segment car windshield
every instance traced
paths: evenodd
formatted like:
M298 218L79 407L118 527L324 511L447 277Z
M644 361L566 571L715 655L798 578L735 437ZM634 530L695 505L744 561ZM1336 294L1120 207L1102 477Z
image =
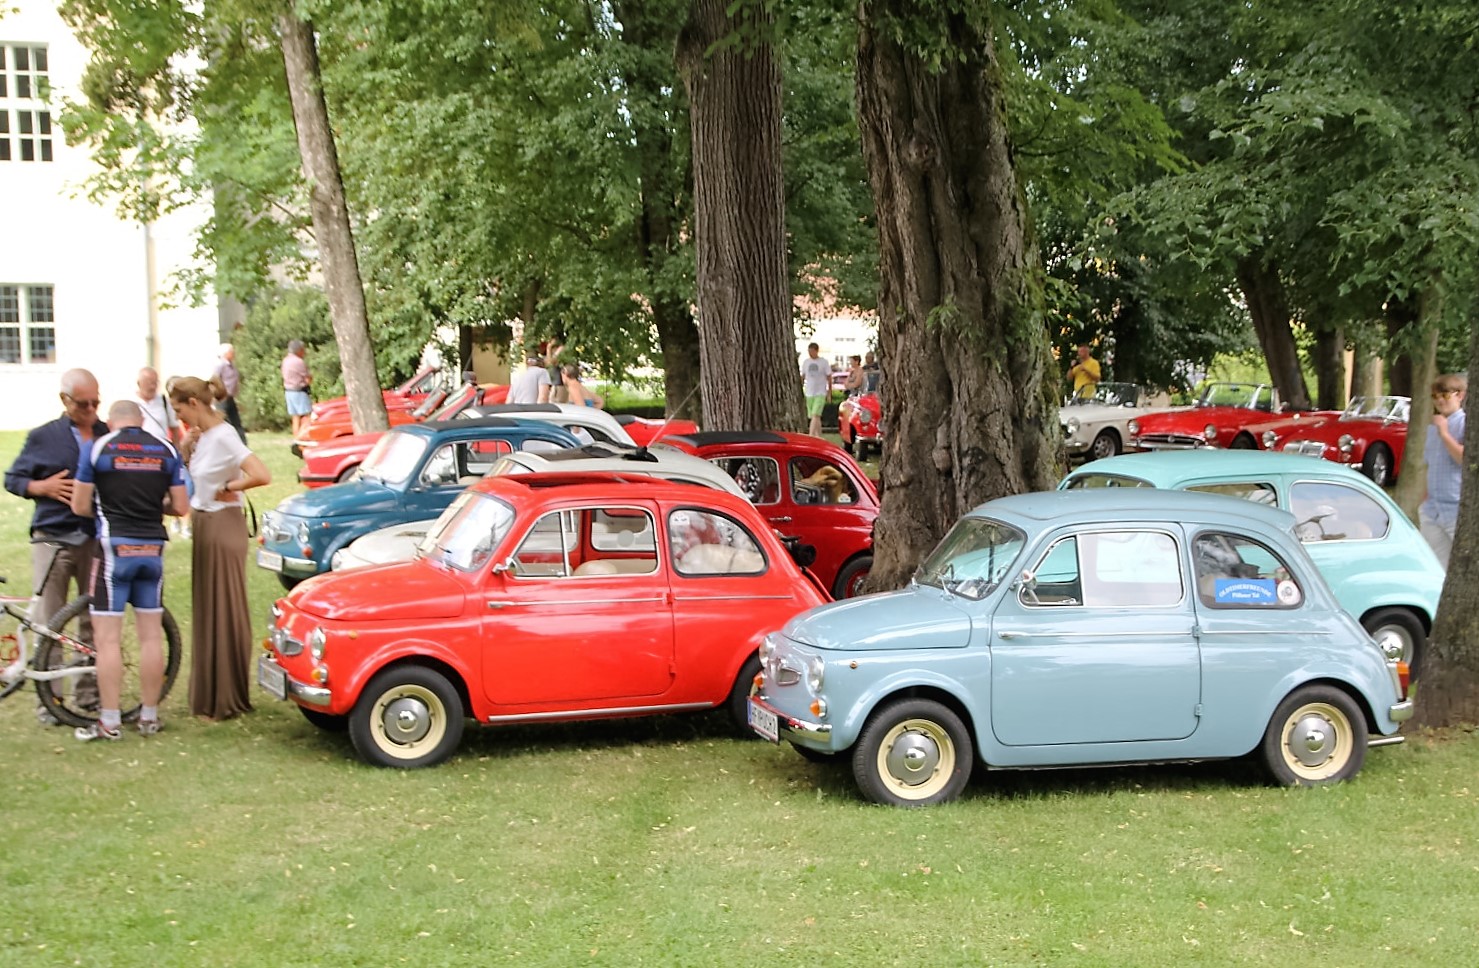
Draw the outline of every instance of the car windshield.
M1099 383L1092 397L1075 397L1069 401L1069 406L1094 405L1117 407L1136 403L1138 393L1136 385L1125 383Z
M381 438L361 466L360 473L361 478L381 481L387 484L400 484L409 479L427 447L428 440L419 434L401 433L392 431Z
M1381 396L1379 397L1354 397L1343 413L1341 419L1346 420L1365 419L1403 421L1408 420L1409 398L1397 396Z
M990 592L1009 574L1025 542L1025 535L1019 530L1005 523L985 518L967 517L958 521L918 570L914 580L920 584L938 586L963 597L978 600Z
M454 418L470 405L476 393L476 387L466 386L445 401L443 405L428 417L428 422L436 422Z
M1154 487L1149 482L1126 476L1108 473L1086 472L1070 478L1065 489L1080 489L1122 487Z
M1200 407L1234 407L1247 408L1254 407L1267 408L1269 395L1268 389L1263 385L1239 383L1211 383L1204 388L1197 404Z
M510 530L515 520L514 508L501 500L475 491L464 491L437 519L418 548L419 556L439 561L462 571L472 571L481 567Z

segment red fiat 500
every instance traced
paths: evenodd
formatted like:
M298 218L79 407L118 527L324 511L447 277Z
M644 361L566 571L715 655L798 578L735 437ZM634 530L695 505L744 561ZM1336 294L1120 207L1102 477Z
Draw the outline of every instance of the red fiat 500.
M327 730L346 728L359 755L380 766L417 767L439 763L456 749L467 717L489 724L624 717L726 707L739 729L746 729L746 699L759 665L756 653L764 636L827 598L793 561L775 534L744 499L711 488L616 474L536 474L487 478L460 495L434 526L415 561L327 574L302 584L274 605L268 650L258 662L258 684L277 698L293 698L310 722Z
M880 509L876 486L848 454L826 440L808 435L767 431L763 432L709 432L665 437L660 443L682 449L716 463L733 477L763 516L778 531L816 549L816 560L809 568L837 599L856 596L872 567L872 527Z

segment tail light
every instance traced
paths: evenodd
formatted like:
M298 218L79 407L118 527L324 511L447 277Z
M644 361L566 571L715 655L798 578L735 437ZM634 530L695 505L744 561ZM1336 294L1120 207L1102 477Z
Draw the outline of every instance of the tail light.
M1398 661L1397 666L1397 670L1400 689L1400 697L1403 701L1408 697L1410 682L1410 667L1408 662L1404 661Z

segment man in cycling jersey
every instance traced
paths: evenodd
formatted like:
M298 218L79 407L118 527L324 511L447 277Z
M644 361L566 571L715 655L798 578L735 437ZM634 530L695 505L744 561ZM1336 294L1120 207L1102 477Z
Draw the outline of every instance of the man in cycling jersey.
M163 554L167 536L160 513L179 515L188 505L182 462L173 447L143 430L143 411L134 401L118 401L108 410L109 433L96 441L79 462L70 503L75 514L97 518L98 550L93 565L91 610L102 717L96 725L76 730L78 740L121 739L122 627L126 606L133 605L139 642L142 709L138 726L145 736L160 731L158 708L164 675L162 616Z

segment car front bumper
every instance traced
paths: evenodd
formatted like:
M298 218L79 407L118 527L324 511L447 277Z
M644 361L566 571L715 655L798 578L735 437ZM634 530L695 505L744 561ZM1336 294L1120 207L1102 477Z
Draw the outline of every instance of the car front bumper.
M278 699L290 698L304 704L316 707L328 707L331 701L331 694L328 688L309 684L301 681L288 674L277 661L275 656L269 652L264 652L259 657L257 668L257 681L259 686Z
M319 573L320 569L316 560L284 555L263 546L257 550L256 564L263 569L294 577L310 577Z
M770 702L764 694L751 694L751 701L766 710L776 715L781 733L783 738L795 738L801 740L826 740L834 730L831 724L821 723L799 718L786 713Z

